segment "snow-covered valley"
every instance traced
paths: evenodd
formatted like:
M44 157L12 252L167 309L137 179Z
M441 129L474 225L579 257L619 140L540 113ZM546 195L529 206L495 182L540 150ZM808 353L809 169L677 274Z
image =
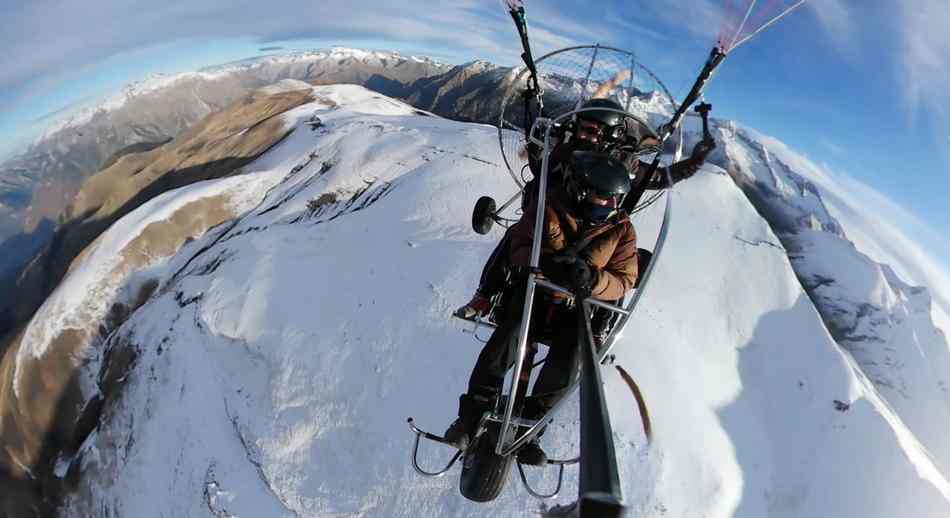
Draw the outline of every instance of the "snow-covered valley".
M26 336L56 336L71 328L97 328L117 302L136 309L98 347L73 356L84 399L106 398L100 420L78 450L59 460L57 476L78 480L61 509L68 516L339 516L379 517L532 516L541 509L513 476L501 497L491 504L471 504L457 493L457 470L440 479L421 479L407 462L412 440L405 417L439 433L450 422L480 345L449 312L470 296L481 267L501 232L479 237L470 230L471 206L480 194L506 200L514 191L499 154L495 128L444 120L357 86L314 87L314 101L283 115L295 132L236 176L195 184L160 195L116 223L85 252L31 323ZM927 293L888 276L869 292L862 272L852 252L829 218L811 226L814 236L774 224L776 220L735 178L769 173L757 140L732 135L715 161L731 171L711 165L673 191L674 213L669 239L641 305L616 348L617 361L638 380L652 412L656 440L646 445L634 400L614 370L604 371L626 501L632 515L647 517L938 517L950 514L949 446L937 433L949 412L939 375L950 375L945 340L926 311L917 311ZM228 206L238 217L215 226L171 253L149 249L146 230L209 198ZM815 293L837 302L845 319L854 302L878 303L888 315L907 313L892 333L873 310L855 311L867 332L886 342L879 349L847 347ZM552 456L569 457L577 452L576 408L569 407L542 441ZM30 368L36 358L59 353L49 340L25 340L18 353L15 389L44 374ZM662 214L658 206L635 218L642 248L652 248ZM122 350L135 358L121 374L106 374ZM561 504L573 500L577 473L569 468ZM447 449L431 446L423 459L434 466L449 456ZM531 481L545 488L554 483L554 473L529 470ZM836 276L836 286L809 286L807 274ZM114 265L137 242L135 268ZM802 215L824 214L820 199L811 197ZM121 390L100 393L105 380L118 380ZM790 235L800 235L801 249L789 250ZM913 343L928 328L940 336ZM315 129L305 124L316 114L323 124ZM789 193L790 206L804 207Z

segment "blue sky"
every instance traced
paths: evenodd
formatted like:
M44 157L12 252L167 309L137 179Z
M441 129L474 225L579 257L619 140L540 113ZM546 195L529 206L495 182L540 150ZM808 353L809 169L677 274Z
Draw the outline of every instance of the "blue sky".
M905 224L944 265L950 264L950 205L945 201L950 187L950 39L942 34L950 24L950 5L944 0L816 0L732 54L707 90L707 99L714 104L714 116L733 119L779 139L827 169L864 182L905 209ZM265 47L295 49L339 45L393 49L438 57L453 63L485 58L506 65L518 64L519 41L498 0L439 2L408 0L396 3L371 0L329 1L170 1L157 4L140 0L0 2L0 41L6 53L0 73L0 153L9 152L49 120L49 114L114 91L126 83L154 72L177 72L260 54ZM537 55L569 44L598 42L635 50L679 97L687 91L722 25L725 4L744 4L747 0L600 1L593 10L589 1L526 0L526 7ZM759 0L759 5L790 3L783 0Z

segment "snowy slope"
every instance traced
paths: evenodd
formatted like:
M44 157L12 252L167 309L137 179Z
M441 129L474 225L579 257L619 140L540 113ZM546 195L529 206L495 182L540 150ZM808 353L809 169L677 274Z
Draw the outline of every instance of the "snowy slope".
M526 516L539 509L513 479L497 502L475 505L458 496L456 475L433 480L419 478L406 462L411 441L404 419L413 414L422 426L440 431L451 419L479 347L448 314L473 288L479 269L499 234L481 238L469 230L470 207L479 194L504 198L512 189L500 166L494 129L417 115L409 107L357 87L319 87L315 93L340 105L318 101L286 115L299 130L249 168L236 199L247 209L240 218L209 231L168 259L157 259L136 272L105 273L96 264L145 222L167 218L166 208L196 197L237 188L221 179L166 194L121 220L73 273L84 282L123 284L117 293L151 277L162 282L155 295L109 338L109 348L131 347L139 353L120 398L107 405L105 417L72 464L83 472L79 489L66 503L66 515L173 516ZM640 310L617 347L618 359L640 381L653 413L657 441L646 447L632 397L612 371L605 373L627 501L640 517L947 516L950 487L918 442L849 357L836 346L800 285L779 241L728 177L712 166L678 189L672 236ZM570 412L545 435L546 449L560 458L576 453L576 414ZM659 215L651 212L638 222L642 245L651 246ZM62 311L77 311L77 301L58 290ZM326 125L312 131L303 123L316 113ZM565 491L568 502L577 477L572 470ZM427 460L439 463L446 452L433 449ZM554 482L549 472L539 484Z
M837 342L851 353L862 370L928 450L944 473L950 473L950 443L945 432L950 426L950 347L945 333L936 326L942 313L927 287L910 285L889 265L873 261L850 240L852 233L865 237L868 224L861 222L864 211L837 212L846 216L847 228L832 213L825 201L826 196L836 201L838 189L829 191L830 182L805 160L775 141L744 129L721 132L726 163L735 178L787 247L795 270ZM921 264L905 258L897 264ZM938 291L943 287L939 281L933 285Z
M933 297L932 314L936 325L947 334L950 330L950 274L914 240L921 236L909 236L901 228L898 222L891 221L882 215L893 215L898 218L911 221L916 218L886 197L855 179L844 175L831 173L791 150L777 139L746 130L753 137L767 146L770 151L798 173L812 182L820 191L825 206L857 248L876 262L889 265L906 282L927 287Z

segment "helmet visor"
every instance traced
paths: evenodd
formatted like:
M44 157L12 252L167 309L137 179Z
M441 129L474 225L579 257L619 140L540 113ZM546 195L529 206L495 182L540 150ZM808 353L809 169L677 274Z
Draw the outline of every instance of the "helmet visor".
M605 129L604 125L597 121L590 120L579 118L577 121L577 137L579 140L588 142L592 144L598 144L603 138L605 133Z
M601 194L593 192L588 192L586 199L587 202L592 205L602 207L614 209L620 206L620 195Z

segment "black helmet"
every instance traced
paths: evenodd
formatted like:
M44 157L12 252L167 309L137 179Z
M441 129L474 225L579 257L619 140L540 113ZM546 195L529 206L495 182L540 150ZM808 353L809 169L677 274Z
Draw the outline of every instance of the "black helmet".
M593 110L580 112L576 114L575 141L575 149L603 151L611 144L621 137L625 128L624 115L613 110L623 111L623 107L618 103L612 100L603 98L597 98L586 101L579 109L591 109Z
M564 188L572 213L579 218L594 224L603 223L619 209L625 196L631 190L631 181L627 170L622 163L606 154L584 151L573 151L568 171L566 175Z
M624 118L623 114L615 111L606 111L609 110L615 110L624 111L624 108L617 102L611 99L603 98L595 98L587 101L581 105L580 109L604 108L608 110L594 110L577 113L577 118L585 120L596 121L608 127L614 127L622 125Z

